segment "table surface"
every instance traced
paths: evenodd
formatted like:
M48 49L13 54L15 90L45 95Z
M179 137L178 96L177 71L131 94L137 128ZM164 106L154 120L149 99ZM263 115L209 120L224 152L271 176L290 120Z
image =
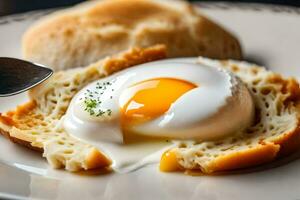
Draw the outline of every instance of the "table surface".
M57 7L70 6L80 2L83 2L85 0L42 0L44 1L38 0L25 0L27 1L21 0L0 0L0 16L23 12L40 9L44 9ZM299 6L300 8L300 0L232 0L232 2L249 2L268 3L286 5L295 6ZM204 0L207 1L213 1L215 2L217 0ZM195 0L189 0L192 1L197 1ZM227 0L222 0L225 1Z

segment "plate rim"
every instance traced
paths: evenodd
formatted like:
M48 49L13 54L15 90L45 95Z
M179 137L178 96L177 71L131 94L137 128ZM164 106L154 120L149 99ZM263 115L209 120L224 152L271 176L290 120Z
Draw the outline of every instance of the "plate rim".
M263 3L241 2L227 2L223 1L217 2L205 2L195 1L191 3L193 4L206 9L231 10L237 9L240 10L247 10L260 12L264 11L268 11L274 13L284 13L300 15L300 7L293 6L289 5L273 4ZM69 7L56 7L58 8L42 9L36 10L19 13L15 14L0 16L0 26L15 22L18 22L30 19L35 20L36 20L46 15L51 13Z

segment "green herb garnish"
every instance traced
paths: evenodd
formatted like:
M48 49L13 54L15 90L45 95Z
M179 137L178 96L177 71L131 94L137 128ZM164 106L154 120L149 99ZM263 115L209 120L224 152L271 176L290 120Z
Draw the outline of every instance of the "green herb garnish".
M102 102L100 101L99 92L101 96L104 92L104 90L108 89L108 86L113 85L109 82L103 82L102 84L98 82L96 84L96 91L94 91L92 92L91 90L87 89L85 93L84 102L85 107L84 110L88 112L91 116L95 116L97 117L107 115L107 116L111 116L112 112L111 109L103 110L99 109L99 108L97 109ZM110 99L112 99L112 96L110 96ZM112 90L113 92L113 89Z

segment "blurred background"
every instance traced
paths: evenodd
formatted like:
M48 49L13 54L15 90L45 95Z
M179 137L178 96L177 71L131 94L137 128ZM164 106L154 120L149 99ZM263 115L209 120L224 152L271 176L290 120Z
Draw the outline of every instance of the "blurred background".
M39 9L43 9L50 8L67 6L75 4L81 2L85 1L83 0L0 0L0 16L29 11ZM264 3L268 3L286 5L295 6L300 7L300 0L233 0L230 2L249 2ZM206 0L207 3L208 0ZM194 0L189 0L192 1ZM210 0L213 1L215 0Z

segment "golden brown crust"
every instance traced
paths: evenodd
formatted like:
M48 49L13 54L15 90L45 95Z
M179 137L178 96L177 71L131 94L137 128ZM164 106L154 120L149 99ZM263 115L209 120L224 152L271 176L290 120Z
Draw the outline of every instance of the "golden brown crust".
M270 162L281 157L287 156L293 153L299 149L300 145L300 125L298 128L291 133L287 133L282 137L272 143L267 143L269 144L262 143L262 146L241 152L237 152L223 157L218 158L212 165L207 167L212 170L205 173L211 173L227 171L251 167Z
M120 71L129 67L157 60L163 59L167 57L167 49L165 45L158 44L158 45L153 46L146 49L140 48L133 48L132 51L123 54L121 58L109 59L109 58L104 61L103 65L107 75Z
M280 145L280 150L277 155L279 157L287 156L288 155L294 152L300 148L300 125L298 125L297 129L290 133L287 133L282 137L275 141L273 142L276 144Z
M30 126L35 119L33 117L31 120L30 112L32 109L33 111L36 106L36 104L33 100L29 102L24 104L17 107L14 111L10 111L5 114L7 115L0 114L0 123L2 123L8 126L13 127L20 127L24 126L23 121L19 121L24 117L21 116L25 116L27 122L26 126ZM10 133L0 128L0 133L9 139L13 142L27 147L31 149L36 151L43 152L43 149L39 147L34 146L30 143L33 141L21 139L11 136ZM29 119L26 117L29 116Z
M183 1L173 1L170 3L158 0L105 0L101 1L91 1L89 6L81 6L54 14L41 20L34 25L24 34L23 41L23 54L26 59L52 67L57 70L59 70L87 65L107 56L115 54L134 46L148 47L157 44L165 44L168 48L168 57L188 57L201 55L209 57L223 59L228 58L237 59L241 59L241 49L238 40L232 35L219 26L201 15L190 5Z
M201 174L201 172L209 174L215 174L218 172L223 172L227 171L229 172L233 170L242 169L246 168L260 165L266 163L268 163L282 157L287 156L293 153L299 149L300 143L300 126L295 131L286 134L281 138L275 142L266 144L262 142L261 146L248 150L242 152L238 152L230 154L226 156L221 157L215 160L211 165L206 167L211 171L206 171L202 167L201 171L193 170L185 170L181 167L173 171L179 171L177 170L183 171L192 172L192 174L197 172Z
M43 152L43 148L36 147L31 145L31 143L27 141L19 139L15 137L9 136L11 135L7 132L0 129L0 134L1 134L7 138L11 141L15 143L23 146L38 152L42 152L41 153Z
M110 166L111 162L110 160L96 149L93 149L93 150L88 156L86 160L86 163L89 169L92 169L105 167Z
M275 159L278 152L280 148L280 146L272 143L268 143L249 150L232 153L228 155L219 157L207 168L211 170L212 171L208 171L205 173L208 173L220 171L225 171L243 168L254 166L269 162Z

